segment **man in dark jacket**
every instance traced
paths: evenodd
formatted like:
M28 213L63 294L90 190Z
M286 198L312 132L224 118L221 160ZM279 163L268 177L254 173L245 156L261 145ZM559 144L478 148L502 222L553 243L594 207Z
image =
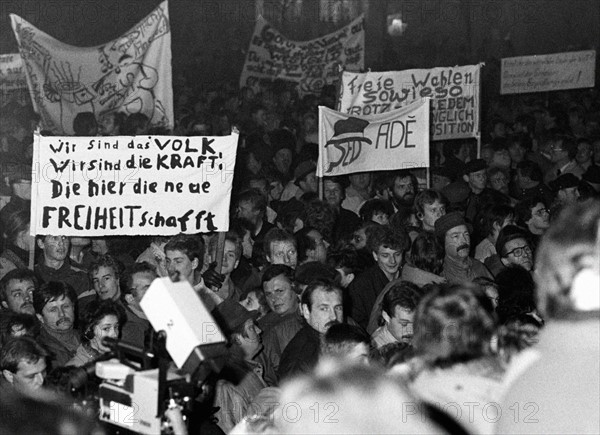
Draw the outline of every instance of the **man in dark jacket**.
M310 372L317 364L320 352L321 336L327 332L330 327L343 321L343 298L341 289L328 283L317 281L306 288L302 295L301 304L302 315L306 321L305 325L292 339L283 352L279 368L279 378L284 379L298 374Z

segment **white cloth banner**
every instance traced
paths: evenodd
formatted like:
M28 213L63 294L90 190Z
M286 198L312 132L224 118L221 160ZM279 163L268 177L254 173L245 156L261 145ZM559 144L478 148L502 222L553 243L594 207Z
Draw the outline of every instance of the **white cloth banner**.
M49 36L18 16L11 14L12 25L23 61L27 64L27 79L34 108L41 116L42 128L59 135L73 135L73 120L79 112L93 112L97 119L106 112L119 111L127 114L142 113L149 117L151 126L173 127L173 107L171 57L171 36L167 2L165 1L129 31L119 38L97 47L76 47L65 44Z
M364 68L365 39L364 34L364 16L361 16L341 29L325 36L308 41L292 41L286 38L261 17L257 21L247 54L240 80L240 87L251 86L257 79L280 79L298 83L299 94L318 94L324 85L339 81L340 66L348 70L360 71Z
M34 151L32 173L31 233L73 236L148 235L169 235L228 230L230 200L238 137L237 133L221 137L133 136L95 137L47 137L36 134L34 138Z
M317 176L334 176L358 172L429 167L429 121L430 99L426 97L406 107L381 114L357 117L338 112L322 106L319 107L319 158L317 169Z
M0 55L0 93L7 94L16 91L27 90L27 83L22 61L21 57L19 53L13 53L11 54L6 54ZM4 100L0 101L0 105L6 101Z
M593 49L588 51L568 52L553 54L503 58L501 64L501 94L528 93L570 89L595 87L595 79L596 53Z
M426 97L431 97L431 133L434 140L454 139L476 137L479 132L480 90L480 64L467 66L397 71L360 73L344 72L342 76L342 83L338 105L338 110L353 116L361 116L382 113L400 108Z

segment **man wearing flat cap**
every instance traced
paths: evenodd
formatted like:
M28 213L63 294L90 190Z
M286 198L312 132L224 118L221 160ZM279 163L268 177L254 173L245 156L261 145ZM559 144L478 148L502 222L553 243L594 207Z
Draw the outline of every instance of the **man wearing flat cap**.
M263 378L263 368L254 359L262 350L261 330L256 323L259 311L249 311L235 301L226 300L217 307L213 312L214 317L229 340L230 354L226 364L219 374L219 378L216 384L214 406L219 408L215 415L218 425L225 433L229 433L233 428L246 414L254 398L261 390L267 386Z
M482 205L480 199L482 193L486 190L487 180L487 165L484 159L478 159L468 162L465 166L465 172L462 179L468 184L471 192L467 198L465 216L470 222L474 222L475 217L478 213Z
M581 180L571 173L567 173L562 175L550 182L550 186L555 194L555 199L551 207L551 215L557 215L557 213L565 207L576 202L580 196L578 188Z
M469 256L470 248L470 234L472 230L472 226L466 222L464 218L460 212L451 212L439 218L435 223L435 233L437 237L443 245L445 250L445 254L442 275L450 284L458 284L471 281L478 277L493 278L484 264Z

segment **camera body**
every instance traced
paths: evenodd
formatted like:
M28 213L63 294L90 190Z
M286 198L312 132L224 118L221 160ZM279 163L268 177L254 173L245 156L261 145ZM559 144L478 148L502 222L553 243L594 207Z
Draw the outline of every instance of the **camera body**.
M127 369L132 370L122 379L103 379L98 391L99 401L99 417L101 421L135 432L143 434L160 434L163 426L162 416L159 411L157 398L159 393L159 369L155 369L143 371L134 371L122 364L123 372ZM180 373L176 370L168 370L167 375L167 386L173 397L184 403L190 402L193 388L184 374ZM107 364L121 364L113 360L111 361L97 363L96 374L102 378L107 370L103 367ZM109 369L114 372L114 368Z

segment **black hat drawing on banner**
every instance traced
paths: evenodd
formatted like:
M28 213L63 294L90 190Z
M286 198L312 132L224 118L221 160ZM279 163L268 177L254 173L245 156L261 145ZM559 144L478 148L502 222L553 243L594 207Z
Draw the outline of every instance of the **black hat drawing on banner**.
M333 137L326 142L325 146L334 145L340 142L348 142L354 140L365 142L371 144L371 139L364 137L365 129L369 125L369 121L362 119L352 117L338 121L333 126ZM352 134L356 136L349 136Z
M350 117L346 119L337 121L334 125L334 136L325 144L325 148L331 145L336 146L345 143L355 142L372 144L372 140L364 136L364 131L370 123L368 121L354 117ZM332 168L337 165L331 164L327 172L330 172Z

